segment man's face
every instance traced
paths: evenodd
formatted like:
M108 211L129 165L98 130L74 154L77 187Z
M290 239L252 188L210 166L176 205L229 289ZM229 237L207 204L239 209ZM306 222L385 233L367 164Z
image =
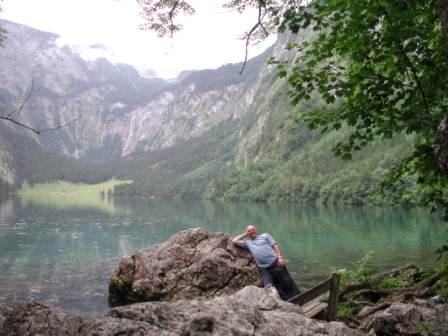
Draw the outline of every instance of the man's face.
M256 238L257 234L256 227L253 225L249 225L246 230L247 234L250 239L252 239Z

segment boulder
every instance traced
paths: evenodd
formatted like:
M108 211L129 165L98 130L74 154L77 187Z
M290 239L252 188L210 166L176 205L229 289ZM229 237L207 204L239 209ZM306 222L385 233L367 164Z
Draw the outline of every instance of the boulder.
M425 335L434 330L435 321L434 317L436 313L434 309L418 305L398 303L393 303L391 306L384 310L377 312L364 321L361 328L373 335Z
M117 271L113 274L109 286L109 296L111 304L147 301L165 301L182 299L211 297L217 295L233 293L247 285L256 284L258 279L258 271L250 255L246 250L236 247L232 244L230 236L224 233L210 232L197 228L182 231L174 235L166 242L136 252L130 256L122 257Z
M100 336L121 335L173 336L180 335L214 335L219 336L234 335L243 336L248 335L268 336L301 335L312 336L323 335L338 336L342 335L351 336L358 336L362 335L360 331L349 328L340 322L332 322L328 323L307 318L303 314L302 309L298 306L282 301L274 288L270 286L263 288L249 286L229 296L223 296L206 299L181 300L168 302L153 302L137 303L111 309L106 317L93 320L85 319L67 314L57 309L34 303L6 304L0 305L1 322L0 335L66 335L75 336L96 335Z
M74 336L79 335L79 331L82 327L84 322L82 318L67 313L57 308L51 308L45 305L39 303L24 301L19 301L0 305L0 336L32 336L37 335L60 336Z
M262 336L305 335L345 335L349 336L362 335L358 330L351 329L340 322L332 322L328 323L310 319L305 317L300 307L281 300L277 292L273 287L261 288L253 286L249 286L236 293L227 297L217 297L207 300L179 300L175 302L150 302L140 303L114 308L108 313L109 317L138 321L147 323L154 327L159 328L159 335L258 335Z
M448 335L448 304L444 304L440 305L437 305L435 309L435 328L437 331L439 335Z

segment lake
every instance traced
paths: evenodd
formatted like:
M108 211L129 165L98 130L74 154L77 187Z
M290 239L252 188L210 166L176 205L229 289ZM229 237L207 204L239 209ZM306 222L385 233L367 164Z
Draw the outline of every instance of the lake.
M333 270L348 268L368 252L376 251L370 265L380 270L407 264L416 264L423 267L430 267L436 265L435 249L445 242L447 237L445 227L439 217L424 209L335 207L318 207L288 204L242 203L199 201L100 198L86 202L61 193L56 197L15 197L0 201L0 302L26 299L47 303L81 315L98 316L108 310L107 293L108 282L121 256L166 240L175 233L185 228L200 227L213 231L223 231L232 235L241 234L248 224L257 223L260 232L269 232L277 240L287 259L289 269L301 288L307 288L330 275Z

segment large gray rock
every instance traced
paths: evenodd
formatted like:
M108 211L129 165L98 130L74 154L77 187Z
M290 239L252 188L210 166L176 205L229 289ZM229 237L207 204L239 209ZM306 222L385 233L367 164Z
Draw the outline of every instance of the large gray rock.
M307 335L357 336L362 334L357 330L351 329L339 322L333 322L327 323L309 319L304 316L300 307L283 301L279 297L277 291L271 287L263 288L249 286L236 293L227 297L217 297L205 300L179 300L175 302L153 302L139 303L111 309L106 317L94 320L88 320L66 314L57 309L33 303L9 304L0 305L0 314L3 322L0 326L0 335L68 335L73 336L96 335L100 336L119 335L175 336L180 335L213 335L220 336L233 335L243 336L248 335L268 336Z
M435 309L419 305L411 304L397 303L392 304L391 306L384 310L377 312L368 318L363 324L361 328L369 332L369 335L428 335L435 330ZM440 335L444 335L442 332Z
M33 336L38 335L53 336L72 336L79 335L79 332L82 328L84 321L80 317L69 314L57 308L51 308L42 304L31 302L20 301L7 304L0 305L0 336Z
M437 305L435 309L435 328L437 331L439 335L448 335L448 304L445 304L441 305Z
M202 229L189 229L180 232L171 237L168 241L136 252L131 256L122 257L117 271L113 274L109 287L110 301L115 303L163 300L172 300L203 297L209 297L222 294L232 294L246 285L256 284L258 277L258 272L256 266L248 252L233 245L229 236L224 233L211 233Z
M268 336L293 335L362 335L359 331L350 329L340 322L333 322L327 323L309 319L304 316L300 307L281 300L277 292L273 287L261 288L249 286L228 297L218 297L208 300L181 300L174 302L155 302L139 303L112 309L109 313L109 317L134 320L147 323L160 329L160 335L264 335Z

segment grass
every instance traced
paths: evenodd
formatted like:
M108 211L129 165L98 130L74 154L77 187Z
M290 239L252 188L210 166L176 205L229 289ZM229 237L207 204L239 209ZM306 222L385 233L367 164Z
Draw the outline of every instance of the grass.
M114 186L125 183L130 183L133 181L123 181L113 178L113 179L97 184L78 184L64 181L60 181L49 183L40 183L30 186L27 182L23 183L19 191L19 194L24 195L34 195L32 194L40 195L43 193L57 193L67 195L67 194L78 195L89 195L93 194L98 195L102 191L113 190Z
M60 181L49 183L41 183L31 186L27 183L23 184L18 192L20 198L23 203L34 203L45 206L59 209L80 208L84 207L97 209L109 213L115 213L120 211L120 208L116 207L109 197L101 198L100 193L104 191L107 195L108 190L113 190L114 186L125 183L131 183L131 181L125 181L114 179L98 184L78 184L64 181Z

